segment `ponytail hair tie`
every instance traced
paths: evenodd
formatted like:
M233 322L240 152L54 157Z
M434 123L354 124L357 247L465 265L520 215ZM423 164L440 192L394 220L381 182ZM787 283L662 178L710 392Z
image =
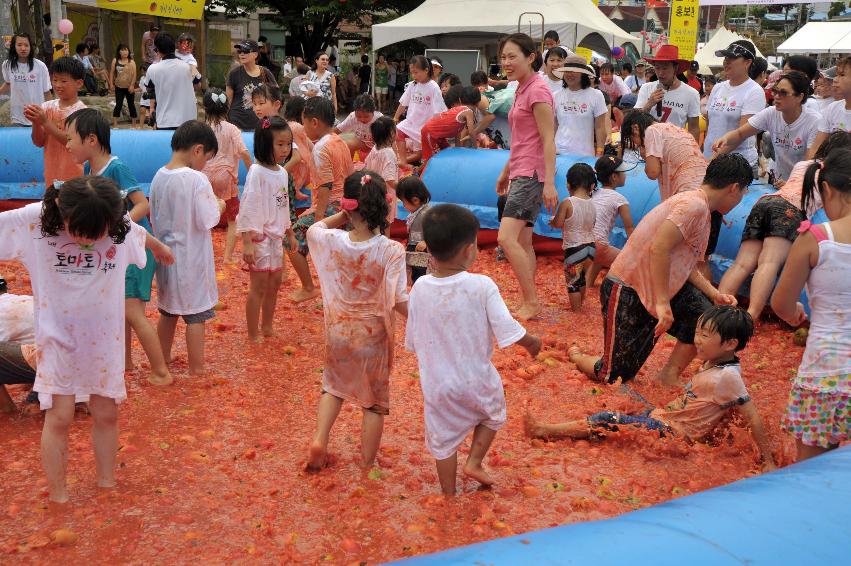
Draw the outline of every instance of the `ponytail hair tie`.
M386 200L388 204L392 204L394 201L394 194L393 196L390 192L386 193Z
M343 210L351 212L358 209L359 204L357 199L343 197L340 201L340 205Z
M211 99L213 102L217 102L221 104L225 104L227 100L225 93L212 93L211 95Z
M816 160L816 162L818 165L819 170L823 170L824 166L824 161L822 160Z
M262 129L266 129L270 128L271 124L271 123L268 117L262 119L261 125Z
M363 175L360 181L361 186L364 186L372 180L371 175L367 174Z

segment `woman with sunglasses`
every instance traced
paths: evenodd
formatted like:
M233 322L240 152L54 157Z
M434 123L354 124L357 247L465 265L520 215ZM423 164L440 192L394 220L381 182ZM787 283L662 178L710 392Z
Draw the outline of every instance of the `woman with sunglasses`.
M741 145L743 141L762 132L768 132L775 151L775 163L770 172L770 178L777 188L782 187L795 164L805 159L806 153L813 143L818 133L819 114L805 108L805 104L809 94L810 82L807 76L797 71L790 71L783 74L771 90L775 104L762 110L750 118L745 124L721 137L714 142L711 149L715 154L728 153Z
M256 88L265 84L274 87L278 86L274 76L269 69L257 64L259 53L259 44L253 40L246 40L235 46L238 54L239 66L235 67L229 72L226 84L226 94L230 108L227 119L231 123L244 131L253 131L261 124L253 108L252 94Z
M714 87L707 105L707 129L704 145L704 155L709 160L714 154L713 148L717 140L726 134L746 124L750 118L766 107L765 95L762 89L749 75L750 69L756 57L756 49L750 41L739 40L730 44L727 49L717 51L715 56L724 57L724 72L727 79ZM739 144L730 148L729 152L741 154L752 166L756 172L758 156L754 137L747 137Z

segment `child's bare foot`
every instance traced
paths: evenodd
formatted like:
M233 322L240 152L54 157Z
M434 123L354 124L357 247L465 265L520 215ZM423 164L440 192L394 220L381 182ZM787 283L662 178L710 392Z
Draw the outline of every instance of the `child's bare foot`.
M101 479L96 482L99 489L112 489L116 487L116 483L114 479Z
M205 375L206 374L206 370L204 366L200 366L198 367L190 367L188 373L192 376L201 377Z
M169 371L164 374L151 373L147 378L148 383L155 386L167 386L173 384L174 380Z
M494 484L494 481L488 473L484 469L481 464L475 465L471 464L468 460L463 469L463 473L467 476L470 477L485 486L490 486Z
M60 504L64 504L68 502L69 498L66 489L59 490L54 493L50 493L48 498L50 503Z
M541 438L545 436L543 428L539 425L538 421L527 411L524 416L524 432L527 437L532 438Z
M262 338L260 334L254 333L253 332L248 334L248 339L250 342L257 343L262 343Z
M571 363L576 363L576 357L583 355L583 353L579 347L575 343L569 347L568 352L568 358Z
M317 441L313 441L309 449L308 458L306 468L308 472L317 472L327 465L327 451L326 447Z
M262 331L262 336L265 338L273 338L278 336L278 333L272 328L263 328Z
M300 288L291 295L290 297L293 302L298 303L317 297L320 293L320 289L315 288L308 290Z
M542 307L537 303L528 303L521 306L517 313L518 318L524 321L527 321L536 317L542 312Z

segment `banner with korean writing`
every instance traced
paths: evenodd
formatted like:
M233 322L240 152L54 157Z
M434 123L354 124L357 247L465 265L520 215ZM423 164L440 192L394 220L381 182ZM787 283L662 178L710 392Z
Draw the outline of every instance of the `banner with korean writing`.
M67 3L98 7L98 8L177 19L202 19L205 0L76 0L72 0Z
M704 6L727 5L757 5L761 6L766 5L789 4L789 0L705 0L700 3ZM809 4L820 3L815 0L811 0L803 2L793 2L796 4Z
M699 12L699 0L673 0L671 7L669 38L669 44L677 46L679 50L679 56L683 59L692 59L696 52Z

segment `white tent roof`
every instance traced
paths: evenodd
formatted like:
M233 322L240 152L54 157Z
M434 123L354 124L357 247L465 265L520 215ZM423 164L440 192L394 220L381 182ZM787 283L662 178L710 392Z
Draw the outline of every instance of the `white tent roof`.
M426 0L421 5L411 12L392 21L372 26L373 49L377 50L394 43L411 39L450 33L472 34L481 33L509 34L518 31L518 18L524 13L541 13L544 17L544 29L558 31L562 45L570 47L577 45L589 34L598 33L609 46L631 43L639 48L641 42L610 21L590 0ZM534 36L540 36L540 15L523 16L521 30L528 32L531 23Z
M851 53L851 22L809 22L791 36L777 48L778 53L795 54Z
M727 48L732 41L743 40L747 40L747 38L729 30L721 26L700 50L695 55L694 60L700 64L699 73L704 74L712 74L717 69L723 67L723 57L717 57L714 52ZM766 58L757 47L756 56ZM774 70L777 68L769 63L769 69Z

